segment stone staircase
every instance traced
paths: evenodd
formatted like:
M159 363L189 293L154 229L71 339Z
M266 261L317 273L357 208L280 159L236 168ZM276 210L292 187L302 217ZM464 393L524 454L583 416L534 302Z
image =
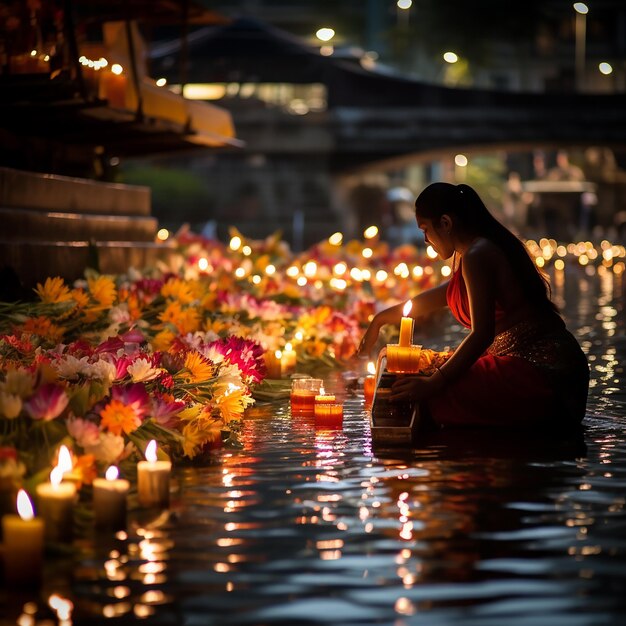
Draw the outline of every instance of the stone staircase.
M157 219L151 216L151 192L149 188L101 182L85 179L29 172L7 168L0 168L0 300L32 299L32 288L49 276L60 276L69 282L83 276L86 268L91 267L103 273L124 273L131 267L140 269L152 264L158 259L166 259L172 251L170 245L156 242Z

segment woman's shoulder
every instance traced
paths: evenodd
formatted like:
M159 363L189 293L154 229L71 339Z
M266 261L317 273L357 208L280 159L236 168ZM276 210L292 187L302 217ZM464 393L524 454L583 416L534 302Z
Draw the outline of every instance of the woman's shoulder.
M477 237L471 244L463 255L463 260L464 264L480 265L485 264L490 264L502 260L504 255L501 248L492 241L484 237Z

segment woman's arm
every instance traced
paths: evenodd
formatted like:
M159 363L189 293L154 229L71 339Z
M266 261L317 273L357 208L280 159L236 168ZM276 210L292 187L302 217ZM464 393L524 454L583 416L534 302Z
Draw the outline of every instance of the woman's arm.
M381 329L384 325L391 324L395 324L399 326L402 316L403 309L405 303L399 303L376 314L372 320L359 346L357 354L360 356L369 356L378 338ZM428 315L447 306L446 293L448 281L423 292L411 299L413 305L409 316L415 318Z

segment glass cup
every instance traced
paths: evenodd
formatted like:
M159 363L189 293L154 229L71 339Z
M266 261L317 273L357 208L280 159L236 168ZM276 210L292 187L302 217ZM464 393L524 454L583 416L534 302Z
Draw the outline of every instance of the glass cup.
M293 380L292 384L290 397L292 414L305 414L314 415L315 395L319 395L323 386L323 380L315 378L299 378Z

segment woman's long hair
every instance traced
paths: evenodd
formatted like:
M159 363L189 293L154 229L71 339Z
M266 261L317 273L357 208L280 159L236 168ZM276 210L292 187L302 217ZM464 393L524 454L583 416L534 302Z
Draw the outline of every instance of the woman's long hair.
M435 225L444 214L452 215L461 227L481 235L494 242L506 255L516 276L520 281L523 290L530 300L540 308L547 307L558 312L557 306L551 301L551 291L548 279L534 263L524 243L493 216L473 188L464 184L455 185L443 182L435 182L426 187L419 195L415 202L416 216L432 220Z

